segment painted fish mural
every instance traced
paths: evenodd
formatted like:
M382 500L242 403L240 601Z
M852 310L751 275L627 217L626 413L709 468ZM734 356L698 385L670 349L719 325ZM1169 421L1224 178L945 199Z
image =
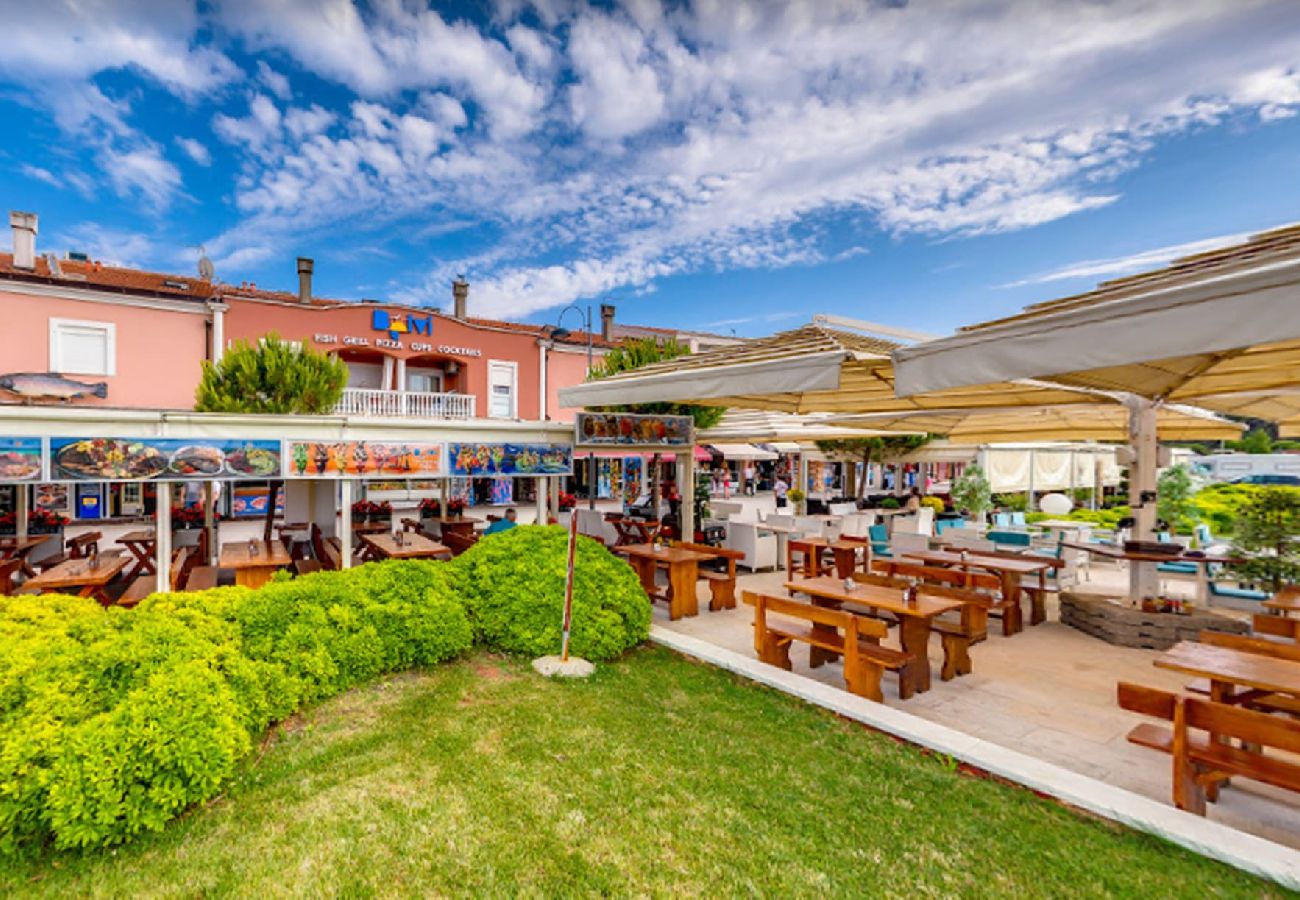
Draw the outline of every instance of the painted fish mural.
M92 396L103 399L107 396L107 383L88 384L68 379L56 373L13 373L0 376L0 390L11 393L26 400L56 400L67 402L77 399Z

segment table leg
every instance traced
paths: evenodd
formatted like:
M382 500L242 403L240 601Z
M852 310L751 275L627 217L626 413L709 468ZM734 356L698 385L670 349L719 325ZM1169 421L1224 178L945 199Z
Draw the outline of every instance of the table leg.
M856 550L845 548L837 548L833 551L835 563L836 575L841 579L847 579L851 577L856 567Z
M272 574L276 571L276 567L243 567L235 570L235 580L237 585L255 589L263 586L270 581Z
M698 600L696 595L698 575L698 565L695 560L670 563L669 575L672 594L670 601L670 618L675 620L683 616L694 616L698 614Z
M907 671L900 672L900 698L905 699L911 695L913 687L918 694L929 690L931 681L928 654L928 642L931 629L930 621L925 617L905 615L900 617L900 639L902 648L912 659Z
M1019 576L1012 572L1002 572L1002 591L1004 600L1003 617L1003 636L1010 636L1023 630L1023 626L1019 580Z
M987 639L987 624L988 612L986 608L975 602L968 602L962 607L961 616L962 625L969 635L972 643L980 642Z
M642 586L648 597L653 598L656 592L655 575L656 567L653 561L637 556L630 559Z
M1037 626L1046 621L1045 603L1046 591L1046 570L1040 570L1038 590L1031 594L1031 607L1030 622L1031 626Z
M832 662L840 658L841 654L825 648L810 644L809 651L810 668L816 668L827 662ZM814 623L809 630L827 643L835 643L839 638L839 630L831 626ZM842 608L840 603L816 597L811 598L814 606L837 610Z

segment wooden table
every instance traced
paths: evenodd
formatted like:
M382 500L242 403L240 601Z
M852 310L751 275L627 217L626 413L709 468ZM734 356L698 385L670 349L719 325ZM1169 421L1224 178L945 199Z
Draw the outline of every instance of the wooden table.
M155 561L157 544L154 532L149 530L137 530L125 534L118 538L117 543L124 545L129 551L136 562L134 567L128 574L128 579L133 579L141 575L156 574L156 568Z
M127 556L100 556L98 568L91 568L90 560L85 558L69 559L27 580L23 587L36 589L41 593L66 593L75 592L77 596L92 597L106 607L112 602L106 591L107 585L131 562Z
M31 565L28 556L38 546L52 539L53 535L44 534L40 535L30 535L21 541L16 537L0 538L0 561L16 558L21 560L20 569L24 575L30 578L35 576L36 572Z
M622 547L635 544L645 544L652 543L662 530L662 522L624 518L609 520L619 536L615 546Z
M431 558L441 556L450 557L451 552L449 548L419 533L409 532L403 534L402 543L398 543L395 534L362 535L361 541L372 549L374 556L383 559Z
M1154 661L1156 667L1208 679L1211 687L1211 698L1217 702L1229 702L1235 686L1300 697L1300 662L1274 658L1234 649L1187 641L1181 641Z
M223 543L218 567L234 569L237 585L253 588L261 587L269 581L274 572L292 564L291 556L279 540L253 542L258 551L254 554L249 553L249 541Z
M1272 598L1263 602L1263 606L1279 613L1284 616L1294 613L1300 614L1300 586L1290 585L1283 588Z
M951 551L904 551L901 556L940 566L964 568L980 568L998 575L1001 579L1003 599L1009 603L1019 603L1021 592L1021 576L1037 574L1039 581L1039 590L1031 594L1031 625L1041 624L1046 618L1044 599L1047 572L1059 564L1058 560L1026 555L1012 558L988 556L968 551L963 561L962 553Z
M635 544L619 547L619 552L628 557L630 563L636 571L647 594L652 599L665 599L669 603L670 619L675 620L684 616L694 616L698 614L698 603L696 589L699 561L714 558L711 554L665 546L658 548L650 544ZM669 589L666 595L659 593L655 581L655 572L660 565L667 567L669 576Z
M965 602L920 594L914 603L907 603L901 590L859 583L846 592L842 579L823 576L805 580L785 582L785 587L792 593L808 594L815 605L840 608L844 605L853 605L890 613L899 619L901 649L913 659L909 669L913 689L918 692L929 690L931 679L928 652L928 644L932 619L947 612L963 610ZM826 651L810 654L813 665L819 665L828 655Z
M793 574L792 561L793 551L800 550L804 551L803 570L804 577L813 578L821 576L823 572L821 561L821 551L828 549L833 553L835 573L842 579L849 577L856 568L857 553L868 545L864 541L831 540L822 536L790 537L786 546L786 566L788 574Z

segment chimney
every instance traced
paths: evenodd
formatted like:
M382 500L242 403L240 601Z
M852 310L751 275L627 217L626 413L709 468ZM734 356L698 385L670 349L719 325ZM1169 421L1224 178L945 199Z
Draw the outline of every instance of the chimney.
M601 336L603 340L610 343L613 339L613 329L615 317L615 306L611 304L602 304L600 308L601 326Z
M16 269L34 270L36 254L35 242L38 231L38 217L36 213L10 211L10 223L12 228L13 264Z
M311 258L297 257L297 269L299 281L298 299L301 304L310 304L312 297L312 278L314 263Z
M458 276L453 282L452 287L452 291L454 303L454 317L458 319L463 320L467 318L467 301L469 286L468 282L462 276Z

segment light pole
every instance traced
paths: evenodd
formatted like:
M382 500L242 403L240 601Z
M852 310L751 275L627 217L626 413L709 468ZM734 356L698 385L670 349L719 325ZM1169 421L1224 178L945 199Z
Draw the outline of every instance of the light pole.
M592 306L588 305L584 309L576 304L570 304L560 311L556 325L550 332L551 339L562 339L570 335L571 331L562 326L565 314L571 311L577 313L582 321L586 336L587 376L589 379L593 366ZM596 458L593 450L588 460L588 480L589 509L595 510L596 488Z

